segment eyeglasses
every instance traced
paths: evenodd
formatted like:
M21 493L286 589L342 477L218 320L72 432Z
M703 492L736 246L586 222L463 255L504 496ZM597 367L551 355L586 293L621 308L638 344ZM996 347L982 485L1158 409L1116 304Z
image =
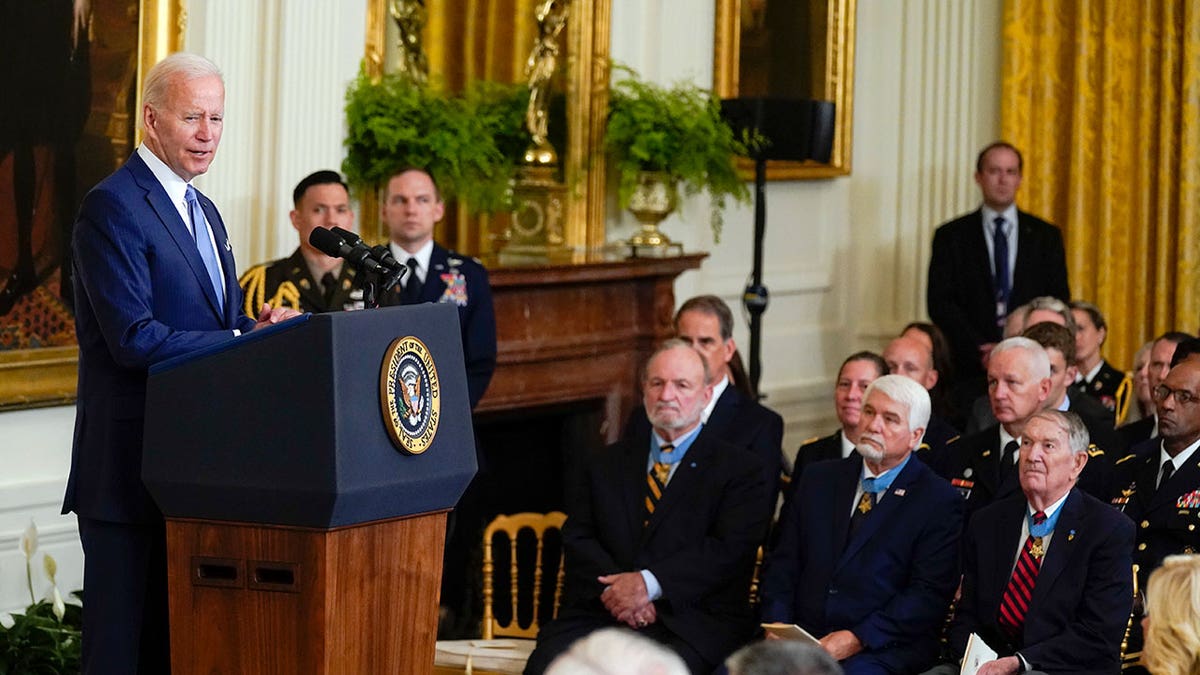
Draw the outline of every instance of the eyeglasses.
M1152 396L1155 401L1160 403L1166 400L1168 397L1173 395L1177 403L1181 405L1186 405L1200 401L1200 396L1184 389L1172 389L1164 385L1159 385L1152 390Z

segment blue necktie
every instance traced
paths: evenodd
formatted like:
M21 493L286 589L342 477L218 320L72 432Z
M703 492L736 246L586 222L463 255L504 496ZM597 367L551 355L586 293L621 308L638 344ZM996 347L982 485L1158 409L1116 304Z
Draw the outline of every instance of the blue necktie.
M220 274L220 269L216 257L216 252L211 244L205 219L194 188L190 184L186 186L185 197L192 226L192 231L198 251L207 271L214 288L219 310L223 313L224 307L223 287Z
M996 293L997 315L998 324L1002 327L1007 313L1007 305L1011 289L1008 265L1009 255L1007 238L1004 232L1003 227L1005 220L1002 216L997 216L994 220L994 239L993 243L994 263L994 285Z

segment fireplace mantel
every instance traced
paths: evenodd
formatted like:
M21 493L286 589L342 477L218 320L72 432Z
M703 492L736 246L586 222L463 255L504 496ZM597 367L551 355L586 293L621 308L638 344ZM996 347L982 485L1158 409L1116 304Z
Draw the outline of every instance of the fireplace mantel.
M681 272L698 268L707 254L691 254L677 257L590 261L567 264L488 265L495 306L498 338L498 365L488 390L474 412L479 416L541 406L588 400L603 400L605 413L604 440L615 441L637 395L637 372L657 342L673 335L674 281Z

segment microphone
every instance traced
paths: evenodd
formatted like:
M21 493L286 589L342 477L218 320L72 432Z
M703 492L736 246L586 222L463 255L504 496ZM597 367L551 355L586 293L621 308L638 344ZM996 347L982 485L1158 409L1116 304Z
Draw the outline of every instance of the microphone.
M391 270L402 268L407 272L407 266L401 265L393 256L388 246L384 245L378 245L370 248L371 257L382 266ZM363 243L360 237L355 233L339 227L332 227L330 230L341 237L343 241L352 246L356 246Z
M371 249L362 244L360 239L356 236L357 243L348 243L336 233L325 228L317 227L310 232L309 243L322 252L330 256L343 258L353 266L372 272L387 271L371 255Z

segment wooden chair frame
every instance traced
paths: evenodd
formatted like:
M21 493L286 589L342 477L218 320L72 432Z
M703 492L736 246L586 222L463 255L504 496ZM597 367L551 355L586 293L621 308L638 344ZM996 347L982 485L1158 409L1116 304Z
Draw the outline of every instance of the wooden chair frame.
M545 513L522 513L497 516L486 528L483 535L483 603L482 639L507 637L535 639L539 629L539 609L542 584L544 544L545 533L549 530L561 530L566 518L564 513L556 512ZM531 625L526 628L520 627L518 619L518 570L517 545L519 532L526 529L533 531L537 540L536 559L533 584L533 615ZM495 618L493 607L495 591L494 576L493 538L497 532L503 532L508 536L510 553L510 596L512 620L503 626ZM552 618L557 615L564 579L563 555L560 551L555 585Z

